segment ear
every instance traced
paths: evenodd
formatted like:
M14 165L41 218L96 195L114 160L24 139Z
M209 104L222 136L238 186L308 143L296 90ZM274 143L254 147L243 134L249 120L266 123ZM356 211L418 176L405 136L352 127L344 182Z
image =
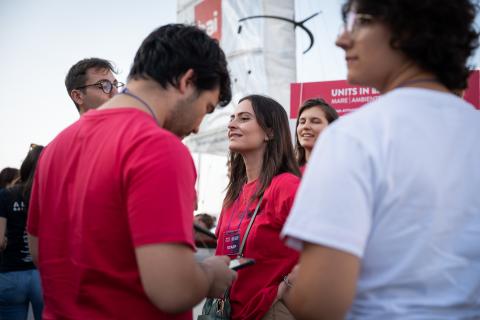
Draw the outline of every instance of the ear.
M78 105L83 105L84 101L84 96L82 92L79 90L75 89L71 91L70 94L71 99Z
M192 86L194 86L194 82L193 82L195 74L193 69L188 69L184 74L180 76L178 84L178 89L182 94L186 92Z

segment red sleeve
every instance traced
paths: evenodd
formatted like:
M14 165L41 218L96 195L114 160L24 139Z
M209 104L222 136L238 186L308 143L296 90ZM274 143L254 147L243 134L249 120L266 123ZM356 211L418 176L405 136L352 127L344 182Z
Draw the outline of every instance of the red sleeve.
M183 243L194 249L193 231L193 215L195 199L195 191L194 187L196 174L192 158L189 152L179 139L170 134L150 137L140 143L137 143L127 159L124 172L124 178L128 215L134 246L139 246L152 243Z
M275 181L273 188L274 200L275 208L274 212L278 213L274 216L274 223L281 227L282 227L286 220L288 216L293 205L296 193L300 183L300 178L292 174L284 174L278 177L277 181Z

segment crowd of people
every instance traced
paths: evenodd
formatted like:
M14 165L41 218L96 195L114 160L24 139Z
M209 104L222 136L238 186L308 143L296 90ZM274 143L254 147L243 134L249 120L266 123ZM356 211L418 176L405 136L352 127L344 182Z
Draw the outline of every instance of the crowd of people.
M344 24L335 44L345 51L349 83L378 89L381 97L343 118L321 97L307 100L299 108L293 144L290 134L289 121L284 106L262 93L249 94L236 102L228 127L228 184L218 224L209 214L193 215L197 203L195 165L181 139L197 131L204 116L231 102L232 96L227 60L218 43L197 27L178 24L162 25L147 36L136 53L126 84L116 81L114 64L107 60L89 57L72 66L65 79L66 88L81 117L44 147L32 144L19 170L6 167L0 174L0 319L26 319L30 304L36 319L192 319L192 308L208 297L207 304L219 307L212 316L206 308L200 319L423 319L480 319L480 198L477 191L480 185L480 113L457 95L467 87L468 60L478 45L478 32L473 25L478 6L469 0L383 0L347 0L342 10ZM195 258L196 246L213 242L214 256ZM228 266L239 257L249 258L249 265L235 271Z

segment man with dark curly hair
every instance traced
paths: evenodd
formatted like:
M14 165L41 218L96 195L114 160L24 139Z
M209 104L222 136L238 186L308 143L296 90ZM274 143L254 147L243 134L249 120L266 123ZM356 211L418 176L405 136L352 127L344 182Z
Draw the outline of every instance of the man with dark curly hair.
M480 196L480 112L453 93L466 88L469 71L467 60L478 46L478 33L473 26L478 7L469 0L348 0L343 9L344 27L335 44L345 51L349 83L372 87L381 92L381 97L326 129L313 152L294 207L283 232L289 244L302 250L299 266L286 279L284 299L294 315L299 319L480 319Z

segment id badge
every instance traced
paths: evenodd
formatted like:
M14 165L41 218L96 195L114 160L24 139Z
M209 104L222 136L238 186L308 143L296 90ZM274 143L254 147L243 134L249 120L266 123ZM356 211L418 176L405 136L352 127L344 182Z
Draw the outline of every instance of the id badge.
M224 236L224 251L226 255L238 255L240 246L240 235L239 230L228 230L230 231L225 231Z

